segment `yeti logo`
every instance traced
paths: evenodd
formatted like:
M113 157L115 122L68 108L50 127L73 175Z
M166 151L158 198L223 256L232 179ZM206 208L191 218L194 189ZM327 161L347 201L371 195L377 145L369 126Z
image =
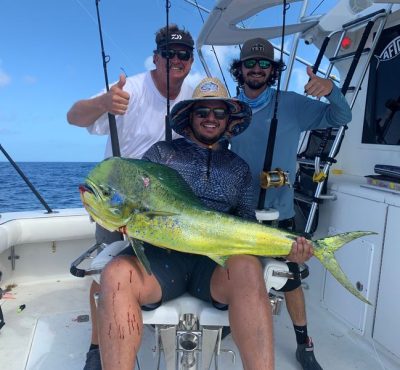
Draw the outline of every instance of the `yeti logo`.
M264 45L260 44L256 44L252 46L251 49L253 51L259 51L263 52L264 50Z
M400 36L399 36L395 38L390 42L390 43L386 45L385 49L383 50L379 56L379 60L384 62L390 60L394 58L400 54Z

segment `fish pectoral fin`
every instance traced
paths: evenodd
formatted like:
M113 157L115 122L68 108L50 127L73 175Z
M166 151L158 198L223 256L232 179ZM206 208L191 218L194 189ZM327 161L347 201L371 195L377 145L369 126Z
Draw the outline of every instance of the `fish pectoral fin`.
M229 256L219 256L213 255L208 257L213 260L219 265L223 267L226 267L226 261L228 260Z
M143 266L146 270L146 271L150 276L152 273L150 263L145 254L143 248L143 244L140 240L129 237L129 241L138 259Z
M156 217L162 217L169 216L167 217L178 215L177 213L168 212L162 211L150 211L146 212L143 212L142 215L152 219Z

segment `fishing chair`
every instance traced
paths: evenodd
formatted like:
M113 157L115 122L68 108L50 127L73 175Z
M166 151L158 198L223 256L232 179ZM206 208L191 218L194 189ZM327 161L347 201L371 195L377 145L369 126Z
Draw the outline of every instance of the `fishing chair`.
M214 356L215 369L218 369L219 355L226 353L230 354L234 363L236 355L233 350L221 348L221 342L225 335L229 333L229 326L228 311L219 310L209 303L200 300L187 294L165 303L151 311L142 310L143 321L144 325L152 325L155 329L155 336L157 363L157 370L160 365L161 352L164 352L166 370L187 369L209 369ZM71 264L71 272L74 276L81 277L92 275L93 279L99 283L101 270L110 260L128 246L129 242L124 240L115 242L108 245L102 244L96 244L83 254ZM272 289L278 290L284 286L288 278L292 278L286 263L269 258L263 258L264 276L268 293ZM283 297L278 295L270 294L270 298L273 314L279 314ZM77 267L86 259L91 259L92 261L86 270ZM97 296L94 297L97 303Z

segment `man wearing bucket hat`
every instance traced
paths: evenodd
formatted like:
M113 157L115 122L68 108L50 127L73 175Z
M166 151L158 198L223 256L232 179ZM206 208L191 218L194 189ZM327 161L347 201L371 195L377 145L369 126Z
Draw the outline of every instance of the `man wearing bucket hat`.
M132 248L128 248L106 265L102 272L101 297L99 304L99 330L103 369L113 369L117 362L121 369L131 369L140 345L141 329L130 332L126 329L123 340L116 330L110 332L108 318L126 315L127 307L131 307L139 321L141 309L154 309L164 302L180 296L186 292L202 300L212 303L216 308L229 310L230 323L234 339L239 349L245 369L261 370L274 368L274 357L272 333L272 315L264 280L262 267L259 259L253 256L233 256L228 261L228 270L224 269L207 257L157 248L147 244L144 250L154 272L151 276L146 273L141 264L133 255ZM184 137L170 142L158 142L147 151L143 159L167 165L179 172L202 202L211 209L243 217L254 218L250 170L246 163L234 153L228 150L223 142L239 135L246 130L250 122L251 110L248 104L228 97L227 89L216 78L206 78L196 87L192 99L182 101L174 106L171 113L171 125L174 131ZM309 258L313 251L303 237L299 238L294 246L305 251ZM114 284L118 284L120 293L112 294Z
M121 156L129 158L141 158L149 147L165 137L165 118L167 111L167 55L169 59L169 93L171 106L183 99L191 97L193 89L185 80L189 73L193 62L193 53L194 41L190 33L174 24L170 24L168 32L166 26L157 31L155 38L156 48L153 53L154 70L128 77L122 74L117 83L110 87L110 91L101 93L89 99L80 100L74 103L67 114L68 122L79 127L86 127L90 134L101 135L109 135L108 113L116 115L116 124L120 146ZM96 318L96 311L93 297L99 288L97 283L93 283L90 292L92 331L91 345L88 353L84 370L101 370L100 357L98 349ZM121 233L111 233L96 225L96 240L98 244L108 244L122 239ZM105 158L112 156L110 136L106 145ZM173 138L179 137L174 132Z
M261 38L256 38L247 41L243 44L239 59L232 62L230 69L233 78L237 81L239 90L238 98L251 106L253 114L251 127L241 136L232 140L231 144L232 150L240 156L249 164L253 178L254 199L258 199L260 188L259 180L263 167L271 121L273 114L276 95L276 90L272 88L278 77L279 69L284 68L274 58L274 49L271 43ZM311 67L306 67L309 80L305 87L305 92L309 95L316 97L326 96L330 104L323 103L293 92L280 91L277 115L278 125L273 155L272 168L279 168L289 172L290 183L294 184L296 169L296 154L301 132L316 129L346 125L351 119L351 111L344 97L331 80L318 77L313 73ZM281 289L284 293L287 308L293 323L297 343L296 358L301 364L304 370L322 370L314 355L314 346L307 332L307 323L304 296L300 279L291 280ZM294 189L286 186L268 189L264 208L273 208L279 211L278 227L283 228L294 229ZM295 263L288 263L290 270L299 275L299 266Z

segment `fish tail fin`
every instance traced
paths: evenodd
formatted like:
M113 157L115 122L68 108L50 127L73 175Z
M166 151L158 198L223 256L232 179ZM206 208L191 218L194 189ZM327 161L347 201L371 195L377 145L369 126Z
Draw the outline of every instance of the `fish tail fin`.
M334 255L335 252L345 244L360 237L377 234L373 232L363 231L356 231L354 232L348 232L339 234L314 241L314 255L323 265L336 279L340 283L351 293L362 301L371 305L371 304L352 284L340 266Z

